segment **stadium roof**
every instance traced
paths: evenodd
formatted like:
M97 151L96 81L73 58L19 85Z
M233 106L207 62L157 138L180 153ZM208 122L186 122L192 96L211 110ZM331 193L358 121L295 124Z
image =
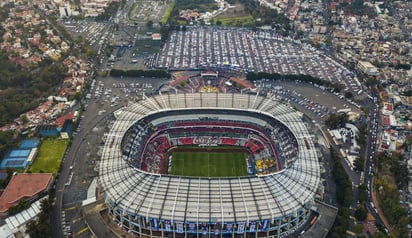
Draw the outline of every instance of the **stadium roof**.
M103 188L108 202L115 205L125 213L131 213L142 217L164 219L174 221L209 222L244 222L275 219L282 219L295 214L301 209L308 209L313 201L319 182L320 176L318 158L311 136L301 119L301 114L290 107L273 98L266 98L255 95L237 94L194 93L196 94L172 94L155 96L131 105L115 113L116 120L107 138L101 160L99 181ZM170 110L191 110L200 108L219 109L228 109L256 112L269 115L285 124L296 137L299 148L299 154L297 160L288 168L273 174L267 175L232 178L199 178L163 175L148 173L129 166L122 156L121 149L122 139L128 129L141 118L153 113Z
M51 173L18 173L13 176L10 181L3 193L0 197L0 214L6 214L9 208L18 204L21 198L27 200L37 195L41 192L47 190L52 181L53 178Z

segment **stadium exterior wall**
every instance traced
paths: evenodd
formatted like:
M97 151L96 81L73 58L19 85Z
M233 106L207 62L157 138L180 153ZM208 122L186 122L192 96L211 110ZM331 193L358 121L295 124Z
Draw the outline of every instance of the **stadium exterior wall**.
M219 223L211 222L207 223L162 221L151 218L141 217L116 205L113 201L106 197L106 202L108 205L108 210L114 221L121 227L130 233L142 237L151 237L155 238L159 237L243 237L247 234L247 237L266 237L273 238L285 236L299 230L307 222L311 216L311 209L313 201L306 203L307 208L303 207L291 214L276 218L272 220L254 221L247 224L244 222L235 223L235 222ZM228 223L231 228L228 230Z
M284 237L299 231L309 219L320 177L318 158L310 135L298 118L302 116L274 98L253 97L246 95L199 94L183 95L161 95L149 98L116 113L116 121L109 135L102 153L99 181L109 212L114 222L131 234L142 237ZM299 159L291 166L277 173L268 175L233 178L194 178L153 174L131 167L122 158L119 147L125 131L139 119L156 111L173 110L175 105L192 109L203 107L189 106L194 102L208 102L204 107L210 108L210 104L222 105L215 108L222 109L229 107L239 110L246 110L269 114L289 127L298 140L299 149ZM237 102L247 102L248 108L242 108L246 103ZM224 207L230 203L234 207ZM190 198L198 201L189 202ZM294 124L289 126L287 120ZM229 189L231 193L223 191ZM231 197L231 201L224 200ZM180 201L186 197L186 201Z

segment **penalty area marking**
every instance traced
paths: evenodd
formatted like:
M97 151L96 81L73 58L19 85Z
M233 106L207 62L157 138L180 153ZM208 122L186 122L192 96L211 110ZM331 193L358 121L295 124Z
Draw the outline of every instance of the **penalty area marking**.
M243 170L244 168L233 166L232 167L232 172L233 176L239 176L243 175Z

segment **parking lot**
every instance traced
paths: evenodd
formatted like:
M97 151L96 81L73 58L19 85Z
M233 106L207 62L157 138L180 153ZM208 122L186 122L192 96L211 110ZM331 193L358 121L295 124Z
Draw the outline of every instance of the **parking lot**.
M111 28L111 24L106 22L80 21L65 21L64 24L66 28L74 35L74 38L79 37L85 40L88 45L94 49L100 50L107 40L111 38L111 36L109 33L109 29Z
M135 21L140 23L141 22L145 23L149 21L150 20L154 22L159 22L161 19L168 6L167 2L159 1L140 0L135 2L135 4L132 10L129 15L130 15L130 20Z
M299 75L304 74L309 75L343 85L349 90L356 92L361 91L360 83L350 71L321 52L311 46L289 38L285 38L273 32L259 31L254 31L238 28L232 29L188 27L186 31L174 31L170 36L163 48L159 56L158 66L173 69L186 69L215 66L225 66L245 72L249 71Z
M302 111L318 119L324 120L332 113L336 113L340 110L350 110L357 113L363 113L359 108L339 94L334 94L325 88L305 83L286 81L278 81L260 80L255 82L256 85L262 94L266 94L270 96L274 95L274 96L297 107Z

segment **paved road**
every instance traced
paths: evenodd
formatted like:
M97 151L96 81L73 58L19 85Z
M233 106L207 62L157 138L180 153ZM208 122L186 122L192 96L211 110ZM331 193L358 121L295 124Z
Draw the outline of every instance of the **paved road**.
M380 208L375 195L374 190L374 178L372 175L374 171L374 165L372 159L371 159L375 153L376 149L376 143L379 130L380 132L380 127L379 104L375 102L370 101L368 105L370 108L370 119L368 124L369 130L368 140L366 156L365 162L364 181L368 188L367 207L369 211L379 223L381 223L390 233L391 227L389 223L384 216ZM377 101L377 96L376 92L372 91L372 96L376 98Z
M67 200L64 197L64 193L66 188L65 184L68 180L70 173L73 172L74 174L74 179L84 173L84 167L80 164L83 164L87 161L82 160L84 155L84 151L79 148L86 143L85 140L91 131L99 121L103 120L107 120L107 115L111 115L116 108L112 108L108 109L107 113L103 115L98 116L99 106L97 103L90 103L88 110L84 112L85 117L82 121L82 127L78 133L72 140L71 146L69 148L61 167L62 168L56 186L56 197L55 208L52 214L52 225L54 228L54 232L53 236L58 238L63 237L62 229L62 225L61 212L64 205L63 200ZM75 205L81 198L79 199L74 198L71 205ZM72 170L69 168L73 166Z
M68 149L61 166L61 171L56 186L56 199L55 208L52 214L52 225L54 229L53 237L59 238L63 237L61 212L65 210L66 216L65 220L69 222L73 234L85 227L85 224L81 222L80 206L82 201L86 199L87 189L94 176L98 173L94 170L98 157L97 153L104 134L107 130L108 122L112 116L114 111L126 104L128 100L134 98L133 94L129 96L123 92L121 88L113 88L113 83L123 83L127 85L130 83L139 83L142 89L139 93L144 92L151 93L153 89L157 88L162 84L166 82L165 79L142 78L134 79L130 78L126 79L116 79L108 77L100 80L105 84L104 88L112 90L111 96L103 96L91 99L87 103L87 110L84 111L77 134L73 137L71 145ZM119 95L117 106L113 106L108 98L112 98ZM67 182L71 172L73 172L73 178L71 184L67 186L64 184ZM142 88L142 86L149 83L154 86L151 88ZM87 232L81 237L89 237ZM94 91L90 93L94 96Z

